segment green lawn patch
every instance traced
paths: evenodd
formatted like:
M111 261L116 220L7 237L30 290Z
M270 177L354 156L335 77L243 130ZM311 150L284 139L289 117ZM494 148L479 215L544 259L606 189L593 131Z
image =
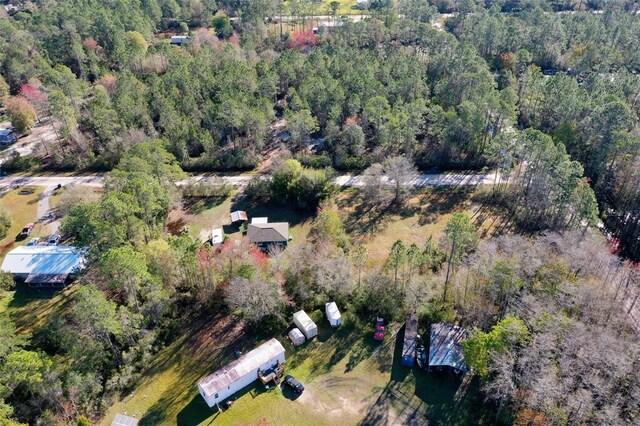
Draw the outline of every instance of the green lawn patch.
M292 374L304 383L306 390L299 398L287 390L271 386L267 389L257 381L234 396L234 406L221 412L209 408L197 391L197 382L233 359L232 351L240 347L246 352L265 340L252 337L243 331L234 317L222 316L194 323L180 338L161 351L134 391L112 406L101 424L108 425L116 413L126 413L140 419L140 425L192 425L205 424L228 425L247 424L310 425L405 424L413 419L422 425L431 422L451 424L478 423L487 416L478 398L477 384L444 374L431 374L416 368L410 369L400 366L402 333L398 324L391 325L383 343L373 341L371 324L356 322L345 312L345 323L352 324L333 330L319 310L311 314L319 328L319 336L295 349L285 339L285 329L278 338L287 349L286 374Z
M6 192L0 196L0 207L8 212L12 220L12 225L6 237L0 241L0 263L6 253L18 245L26 244L30 238L38 236L44 236L46 230L43 224L36 223L31 235L24 241L16 241L16 237L27 223L36 222L38 200L43 192L43 188L37 187L23 187Z

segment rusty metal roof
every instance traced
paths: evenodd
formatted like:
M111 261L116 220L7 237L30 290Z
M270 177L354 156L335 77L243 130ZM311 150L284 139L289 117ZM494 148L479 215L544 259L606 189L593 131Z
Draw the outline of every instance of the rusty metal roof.
M244 376L251 373L270 360L284 353L285 349L277 339L273 338L272 339L240 357L240 358L201 380L199 384L207 397L214 395L221 390L226 388Z

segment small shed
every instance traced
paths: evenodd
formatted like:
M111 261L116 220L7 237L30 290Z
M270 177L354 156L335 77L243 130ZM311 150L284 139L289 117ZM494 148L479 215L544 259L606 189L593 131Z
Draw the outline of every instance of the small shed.
M255 217L251 219L251 224L264 224L268 223L268 217Z
M198 384L199 391L209 407L215 406L229 397L260 378L261 380L270 375L272 371L281 371L281 364L285 362L285 349L277 339L273 338L203 379Z
M293 314L293 321L295 324L305 336L307 339L311 339L317 335L317 326L304 310L301 310Z
M418 319L416 315L407 315L405 324L403 348L401 363L403 366L412 367L415 361L418 336Z
M341 314L335 302L325 303L325 311L327 318L330 323L331 327L339 327L341 324Z
M247 220L247 215L246 211L242 211L238 210L238 211L231 212L230 216L231 218L231 223L233 224L237 224L248 221Z
M429 360L428 365L430 370L433 367L442 368L444 367L453 369L457 373L465 372L467 368L464 359L461 343L467 336L466 330L456 325L448 323L436 323L431 325L429 351Z
M291 330L288 334L288 336L294 346L298 346L304 343L306 339L305 338L305 337L300 330L296 327Z
M211 231L210 240L212 245L215 246L222 244L224 240L224 233L222 228L216 228Z

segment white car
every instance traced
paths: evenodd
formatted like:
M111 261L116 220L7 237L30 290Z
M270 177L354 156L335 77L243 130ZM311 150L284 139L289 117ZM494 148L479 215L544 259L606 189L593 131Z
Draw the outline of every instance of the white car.
M34 237L36 238L32 238L28 243L27 246L37 246L40 240L40 238L38 237Z

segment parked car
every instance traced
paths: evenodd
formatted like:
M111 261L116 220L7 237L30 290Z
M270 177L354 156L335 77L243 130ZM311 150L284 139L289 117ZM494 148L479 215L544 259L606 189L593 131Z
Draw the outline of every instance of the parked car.
M383 340L385 335L386 327L384 324L384 319L380 317L377 317L374 329L374 339L379 341Z
M4 145L8 145L13 143L17 141L17 138L13 130L9 129L0 129L0 144Z
M61 237L59 235L55 234L50 237L47 245L50 246L57 246L59 243Z
M30 235L33 229L34 225L33 223L28 223L22 230L19 234L18 236L24 238L25 238L29 235Z
M291 388L297 394L302 394L304 390L304 387L301 382L296 379L292 376L291 375L287 375L284 379L284 383Z
M35 246L39 244L40 238L38 237L34 237L36 238L32 238L28 243L27 246Z

